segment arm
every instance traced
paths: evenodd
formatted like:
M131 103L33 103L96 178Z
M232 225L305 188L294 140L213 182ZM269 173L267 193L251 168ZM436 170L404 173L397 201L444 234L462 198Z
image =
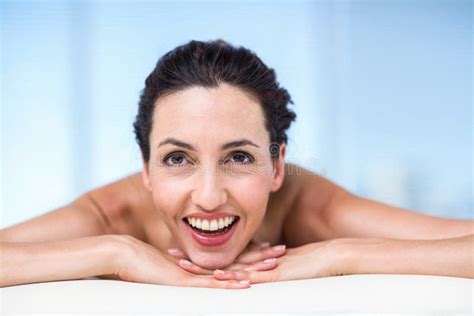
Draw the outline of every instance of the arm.
M435 275L470 278L474 280L474 235L460 237L438 240L407 240L367 238L368 239L344 238L335 241L334 251L343 256L343 264L339 274L410 274Z
M359 197L346 191L344 191L335 196L329 207L323 212L326 223L333 231L344 237L375 237L405 239L445 239L464 236L474 234L474 221L465 219L455 219L433 216L409 210L368 199Z
M117 264L119 247L117 242L114 241L113 237L106 235L107 236L90 237L86 237L68 240L40 242L0 242L0 287L29 283L41 282L59 280L77 279L94 276L114 274Z
M309 243L338 238L384 238L421 240L446 239L474 234L474 221L470 220L453 219L438 217L412 211L364 198L358 197L323 177L302 168L300 174L292 176L298 184L299 192L292 207L292 211L285 222L285 233L291 246L297 246Z
M86 193L71 203L40 216L7 228L0 230L0 286L52 280L56 280L87 277L92 275L116 279L117 277L107 272L103 273L105 263L110 261L108 254L109 241L102 243L103 237L98 237L104 235L133 235L138 238L143 237L139 226L135 222L133 216L136 210L149 208L150 200L141 189L139 178L139 173L133 175Z
M85 194L71 203L34 218L0 230L0 242L39 242L68 239L89 236L95 236L105 234L110 232L110 228L109 221L106 216L93 200L89 194Z
M116 234L131 235L139 239L143 239L138 216L135 214L140 210L153 208L153 203L140 181L140 172L132 175L93 190L84 194L69 204L27 221L0 230L0 241L13 242L35 242L59 240L109 234Z

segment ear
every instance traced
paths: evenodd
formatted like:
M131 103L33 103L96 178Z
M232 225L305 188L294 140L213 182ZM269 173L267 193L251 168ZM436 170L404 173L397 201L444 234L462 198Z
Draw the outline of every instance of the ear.
M285 175L285 164L286 144L284 143L282 144L281 144L279 149L280 151L278 160L276 161L274 170L271 188L271 192L275 192L275 191L279 190L283 182Z
M144 160L142 155L143 170L142 168L142 180L145 187L150 191L152 191L149 169L149 163Z

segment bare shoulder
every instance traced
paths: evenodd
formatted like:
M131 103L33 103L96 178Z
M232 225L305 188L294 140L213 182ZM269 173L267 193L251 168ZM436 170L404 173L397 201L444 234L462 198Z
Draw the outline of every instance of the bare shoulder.
M316 173L299 165L293 164L287 164L285 176L287 183L295 188L292 198L291 204L286 215L282 232L285 243L290 247L297 247L311 242L315 242L325 240L328 235L326 223L324 219L325 214L324 210L328 208L333 199L337 196L345 194L347 191L334 183L323 176Z
M116 181L91 190L81 195L73 201L48 212L0 230L0 240L14 242L34 242L58 240L112 234L126 234L144 240L144 230L143 226L145 214L150 214L153 207L151 196L141 183L140 173L136 173Z
M296 247L310 243L339 238L385 238L408 239L440 239L457 237L472 234L474 225L472 220L458 220L429 215L357 196L322 176L298 166L293 166L294 170L288 170L288 183L294 183L297 189L284 221L282 238L289 247Z
M142 240L146 240L144 229L145 218L148 214L152 213L155 208L151 194L145 187L142 181L140 171L95 189L87 193L88 197L101 210L105 217L111 234L127 234Z

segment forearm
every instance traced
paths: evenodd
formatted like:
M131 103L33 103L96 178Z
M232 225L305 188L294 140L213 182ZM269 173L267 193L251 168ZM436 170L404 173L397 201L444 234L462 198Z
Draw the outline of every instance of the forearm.
M79 279L99 275L110 274L114 272L114 258L117 252L117 248L112 240L109 236L95 236L66 240L43 242L0 242L0 287L30 283L60 280Z
M342 238L337 247L344 257L342 261L344 266L341 270L342 274L411 274L434 275L474 278L474 235L446 239L432 240L409 240L364 238Z

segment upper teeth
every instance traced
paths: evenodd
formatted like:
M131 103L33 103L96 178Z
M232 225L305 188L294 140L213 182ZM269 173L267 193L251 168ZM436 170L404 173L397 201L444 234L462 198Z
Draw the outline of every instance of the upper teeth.
M216 230L221 229L228 226L234 222L235 218L235 216L229 216L227 217L220 218L218 219L214 219L210 221L203 219L191 217L186 218L188 222L191 226L196 227L203 230L213 231Z

